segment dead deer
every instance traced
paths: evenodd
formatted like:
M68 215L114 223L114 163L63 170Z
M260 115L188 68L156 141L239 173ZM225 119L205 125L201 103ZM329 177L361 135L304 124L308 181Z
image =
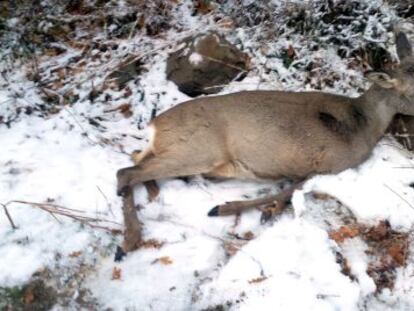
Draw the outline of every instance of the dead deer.
M200 174L219 178L270 179L290 178L296 181L292 187L274 196L247 201L236 201L217 206L209 212L209 216L230 215L252 207L275 207L281 209L301 182L316 174L333 174L358 165L368 158L372 150L384 133L396 113L414 115L414 59L411 45L405 34L400 32L396 34L397 49L400 60L400 67L388 72L370 72L366 77L375 84L359 98L352 98L319 92L248 91L219 96L199 98L182 103L156 117L150 124L153 134L147 149L135 157L135 165L118 171L118 194L124 197L125 237L123 248L125 252L136 249L141 243L140 226L133 203L132 186L142 183L168 178Z

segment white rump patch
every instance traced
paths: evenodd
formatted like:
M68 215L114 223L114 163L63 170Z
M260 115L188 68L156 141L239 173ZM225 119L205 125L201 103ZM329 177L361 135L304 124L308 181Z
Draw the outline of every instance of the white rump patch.
M155 124L149 124L149 126L147 128L148 146L148 148L146 149L153 150L154 142L155 137L156 129L154 125Z

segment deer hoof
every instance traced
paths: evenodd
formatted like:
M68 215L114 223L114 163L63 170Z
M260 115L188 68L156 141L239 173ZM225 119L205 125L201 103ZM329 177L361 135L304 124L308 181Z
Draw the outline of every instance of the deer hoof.
M211 209L208 213L208 216L211 217L215 217L219 216L219 206L215 206L215 207Z
M124 196L128 194L130 190L128 174L126 169L119 169L117 173L117 184L118 182L117 189L117 194L120 196Z
M261 224L264 224L272 220L282 213L285 208L286 207L284 203L280 202L276 202L276 203L269 205L264 208L260 209L262 210L261 218L260 220Z
M118 262L122 261L122 259L126 256L126 252L121 248L123 247L117 246L116 251L114 258L115 263L116 262Z
M119 187L118 186L117 195L123 197L124 197L130 193L131 189L130 187L126 185L127 186Z

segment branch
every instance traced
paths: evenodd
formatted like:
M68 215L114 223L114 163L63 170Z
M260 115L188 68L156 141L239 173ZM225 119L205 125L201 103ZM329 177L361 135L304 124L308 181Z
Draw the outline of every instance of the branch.
M13 221L13 218L12 220L11 216L8 211L6 205L0 203L0 205L2 205L7 218L8 218L8 219L13 230L19 229L18 228Z
M57 215L67 217L79 222L92 228L101 229L110 232L114 234L120 232L120 229L111 228L98 223L103 223L120 226L122 225L118 223L110 220L101 218L86 216L84 211L75 209L67 208L56 204L32 202L20 200L13 200L5 204L1 204L4 208L7 215L14 229L16 227L10 217L7 211L6 206L17 203L22 204L29 205L40 209L49 213L58 221Z

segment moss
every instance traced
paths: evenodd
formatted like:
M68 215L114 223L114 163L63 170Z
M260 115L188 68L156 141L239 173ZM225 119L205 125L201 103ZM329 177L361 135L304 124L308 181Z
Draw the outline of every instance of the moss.
M10 310L19 309L23 308L23 292L22 288L16 287L0 287L0 310Z
M22 287L0 287L0 311L43 311L50 310L56 302L56 292L53 288L46 286L42 280L34 279Z

